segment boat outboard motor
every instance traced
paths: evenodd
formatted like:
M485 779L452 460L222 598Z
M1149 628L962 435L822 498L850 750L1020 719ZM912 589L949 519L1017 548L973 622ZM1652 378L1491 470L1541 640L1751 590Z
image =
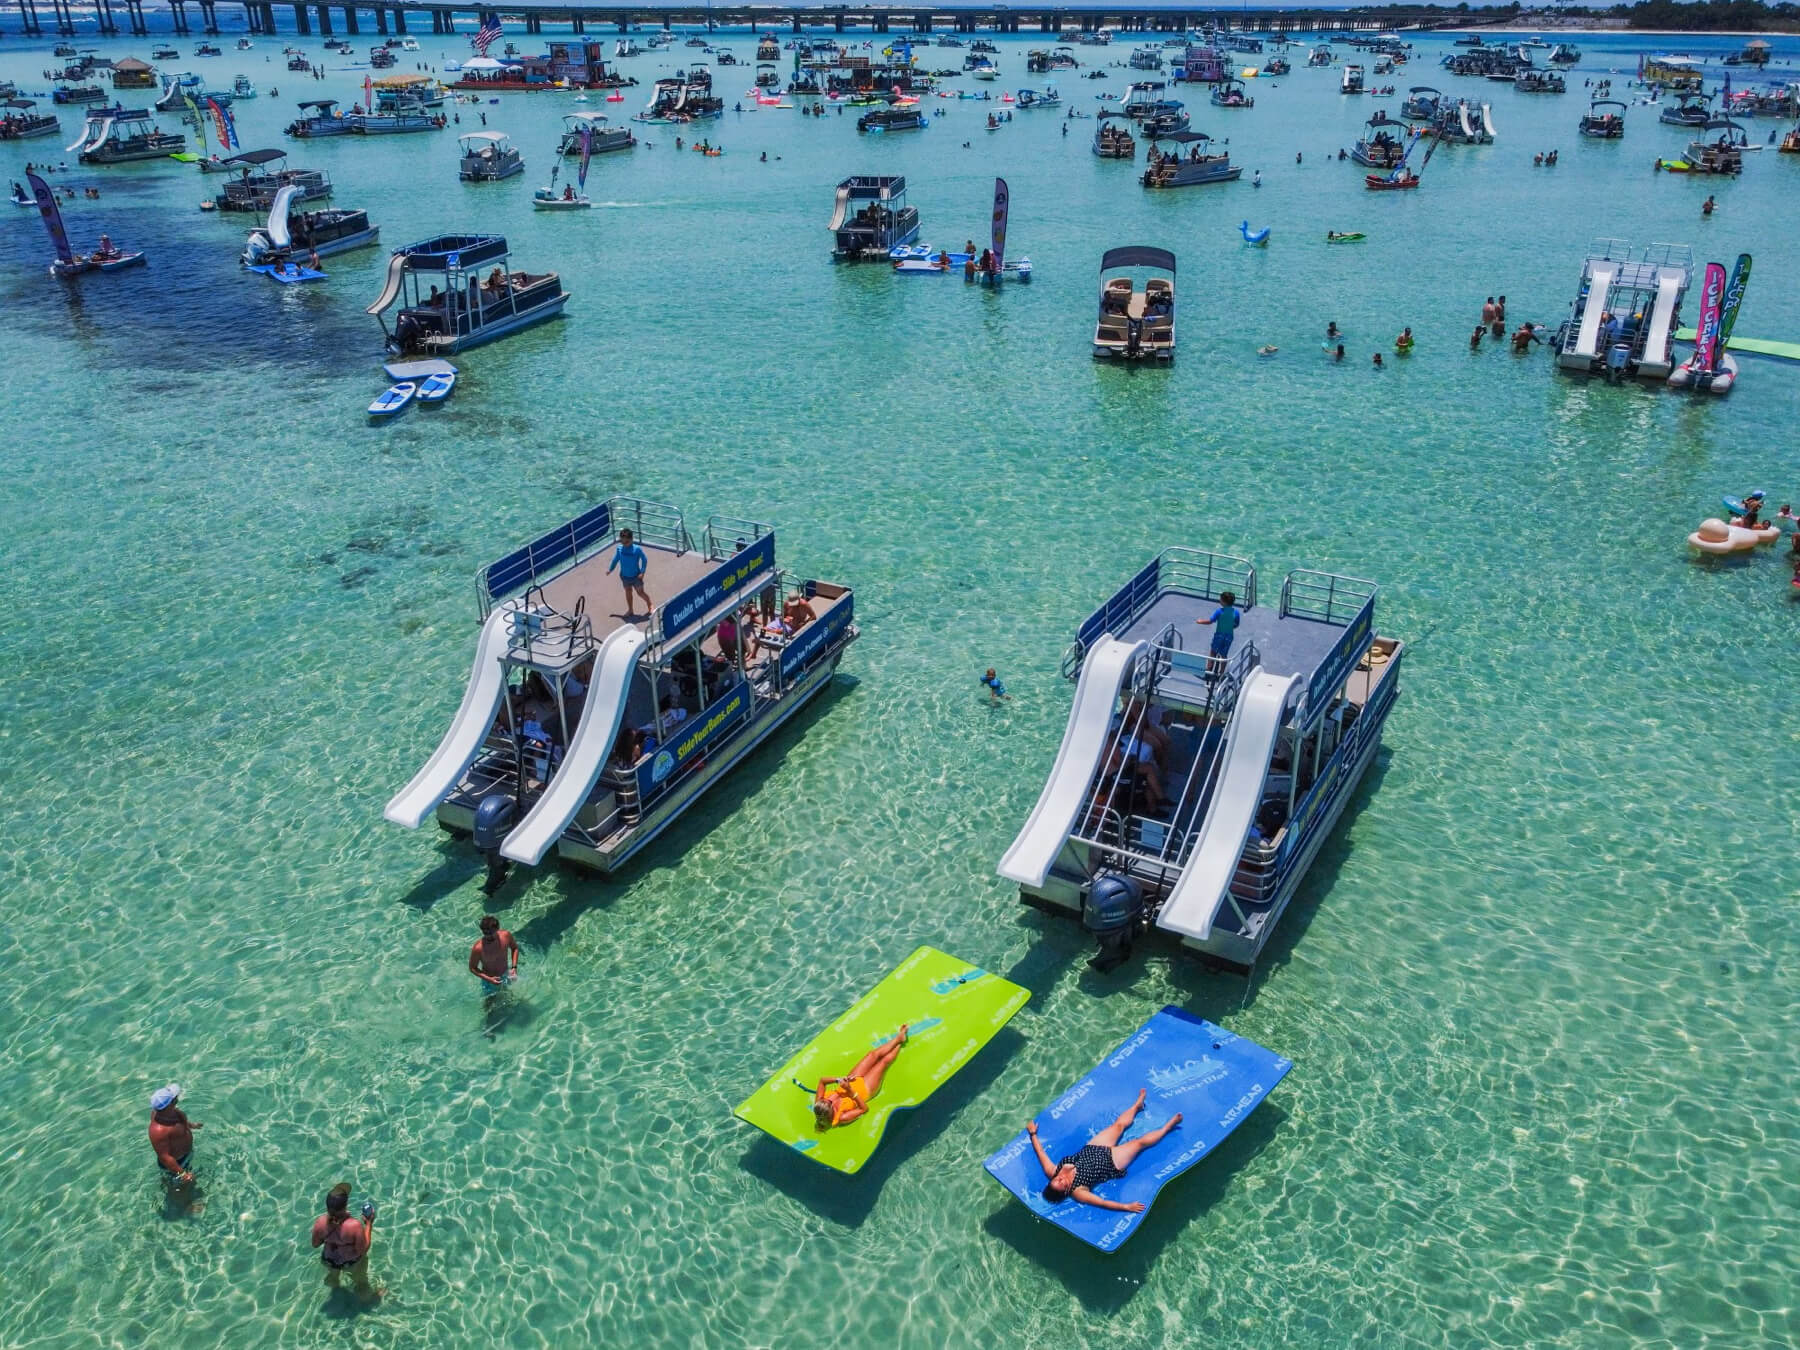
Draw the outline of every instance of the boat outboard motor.
M1606 356L1606 378L1611 383L1617 383L1626 377L1631 349L1626 343L1617 343L1608 348Z
M513 795L502 792L492 792L482 798L476 809L473 825L473 839L475 846L482 854L487 866L487 876L483 884L483 893L490 896L497 892L507 879L511 864L499 851L515 820L517 804Z
M1142 320L1128 317L1127 324L1127 342L1126 351L1129 356L1136 357L1141 352Z
M1083 908L1083 924L1097 939L1100 949L1088 962L1092 968L1102 973L1112 970L1130 957L1133 942L1145 921L1144 895L1140 884L1132 878L1112 873L1103 873L1090 886Z

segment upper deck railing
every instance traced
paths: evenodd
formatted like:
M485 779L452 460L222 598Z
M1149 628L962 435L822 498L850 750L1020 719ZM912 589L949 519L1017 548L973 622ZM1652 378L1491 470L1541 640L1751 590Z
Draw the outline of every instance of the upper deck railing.
M695 547L679 508L630 497L614 497L483 568L477 575L479 609L483 621L499 601L539 585L606 546L622 528L631 528L638 541L684 554Z
M1367 580L1308 570L1295 570L1284 579L1278 615L1328 624L1343 629L1330 651L1310 674L1305 694L1294 716L1301 734L1311 731L1329 710L1336 695L1371 644L1374 636L1373 617L1378 586Z
M1120 634L1152 607L1159 595L1170 593L1184 594L1207 600L1217 600L1224 591L1232 591L1240 608L1251 608L1256 602L1256 575L1254 565L1241 557L1173 546L1163 551L1084 621L1063 664L1063 675L1074 680L1089 647L1106 633Z

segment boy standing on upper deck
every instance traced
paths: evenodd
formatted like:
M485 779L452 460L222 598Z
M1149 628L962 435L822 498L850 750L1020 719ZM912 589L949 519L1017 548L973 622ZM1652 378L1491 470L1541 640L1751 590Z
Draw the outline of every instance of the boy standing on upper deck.
M615 570L619 571L624 591L628 617L635 617L633 593L644 599L646 605L645 618L653 614L653 606L644 585L648 561L645 551L635 542L632 531L627 528L620 531L616 548L608 569L609 574Z
M1211 616L1195 620L1196 624L1216 626L1210 644L1210 655L1222 666L1231 648L1235 632L1241 619L1241 612L1235 606L1235 593L1227 590L1220 593L1220 603Z

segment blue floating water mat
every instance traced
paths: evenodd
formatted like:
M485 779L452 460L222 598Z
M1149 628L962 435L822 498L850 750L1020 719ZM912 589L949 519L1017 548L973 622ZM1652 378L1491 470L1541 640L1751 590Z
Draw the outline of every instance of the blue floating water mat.
M1121 1179L1101 1184L1095 1193L1111 1201L1144 1203L1144 1214L1107 1210L1069 1199L1054 1205L1043 1199L1046 1175L1024 1130L986 1161L986 1171L1034 1213L1102 1251L1113 1252L1134 1233L1165 1184L1197 1163L1237 1127L1289 1071L1291 1060L1171 1005L1160 1010L1091 1072L1035 1117L1040 1141L1053 1163L1075 1153L1133 1103L1140 1088L1148 1091L1147 1103L1125 1135L1127 1141L1157 1128L1179 1111L1184 1121L1160 1143L1142 1152Z
M293 284L327 280L326 273L296 264L289 264L284 266L268 265L251 266L248 270L260 273L284 284Z

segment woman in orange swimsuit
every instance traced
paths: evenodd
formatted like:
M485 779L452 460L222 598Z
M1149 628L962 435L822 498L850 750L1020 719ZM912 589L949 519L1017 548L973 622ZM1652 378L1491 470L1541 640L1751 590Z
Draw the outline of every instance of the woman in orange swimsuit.
M820 1079L812 1104L817 1127L822 1130L850 1123L867 1113L870 1103L879 1092L882 1079L907 1040L907 1026L903 1024L894 1037L863 1056L847 1077Z

